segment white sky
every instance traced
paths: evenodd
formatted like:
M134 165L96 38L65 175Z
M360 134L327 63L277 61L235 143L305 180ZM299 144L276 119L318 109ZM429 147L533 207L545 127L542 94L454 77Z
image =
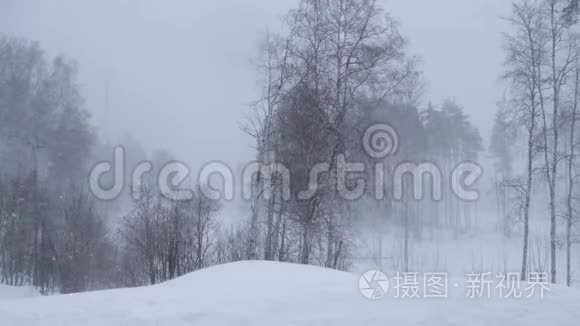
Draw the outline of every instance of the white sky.
M235 164L253 158L252 141L239 128L250 101L257 97L256 76L251 61L255 55L259 38L268 27L275 29L281 16L296 4L298 0L223 0L219 1L175 0L168 1L106 0L85 1L71 0L0 0L0 32L40 41L41 45L50 55L62 54L79 62L81 84L95 124L108 133L118 135L128 132L151 148L166 148L179 159L190 163L193 168L206 161L221 160ZM500 17L509 14L509 0L385 0L385 8L400 21L402 33L410 39L413 52L423 56L424 77L429 85L425 100L438 104L446 98L454 99L465 108L487 141L497 102L502 93L498 78L502 65L501 33L506 27ZM105 85L109 82L109 112L105 110Z

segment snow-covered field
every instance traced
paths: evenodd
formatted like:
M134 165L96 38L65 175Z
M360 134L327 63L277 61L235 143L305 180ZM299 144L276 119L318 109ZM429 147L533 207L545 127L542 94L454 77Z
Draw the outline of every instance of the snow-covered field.
M23 298L28 298L38 296L40 295L34 288L30 287L17 287L0 284L0 301L11 300Z
M538 297L530 299L467 299L463 287L450 287L450 297L446 299L426 299L422 298L406 299L395 298L392 288L383 299L373 301L364 297L359 290L359 275L309 266L264 262L240 262L208 268L157 286L45 297L21 298L0 301L0 325L32 326L37 325L47 326L86 325L102 326L193 325L436 325L523 325L530 326L561 325L578 325L580 318L580 290L555 287L542 299ZM0 288L1 297L6 288Z

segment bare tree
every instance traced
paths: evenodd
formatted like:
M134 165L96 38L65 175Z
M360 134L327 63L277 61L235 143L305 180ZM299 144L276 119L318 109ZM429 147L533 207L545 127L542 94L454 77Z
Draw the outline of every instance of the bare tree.
M563 12L564 0L547 0L540 6L542 17L546 21L547 47L546 53L548 61L547 65L548 69L547 82L549 95L544 95L543 85L538 85L538 91L540 95L540 106L542 114L543 129L545 170L549 193L550 215L550 232L551 282L555 284L557 280L556 265L557 229L557 188L558 166L562 158L560 150L561 109L562 95L562 89L566 82L573 66L575 52L571 43L567 29L568 24ZM550 99L552 109L550 114L547 109L548 99ZM540 69L538 74L541 78L545 78Z
M574 185L574 181L575 177L574 172L574 167L576 152L576 145L575 132L578 106L578 102L580 82L580 68L577 54L575 58L574 72L573 95L571 114L570 119L569 142L569 150L567 163L568 171L567 213L566 234L566 280L567 286L571 286L572 282L571 260L572 238L572 227L574 219L573 203Z
M265 236L265 259L272 259L282 220L281 207L295 221L299 221L301 232L299 262L310 263L314 237L325 237L325 255L324 264L330 267L334 264L336 251L342 240L338 238L341 212L334 209L321 208L338 206L336 160L339 155L346 152L347 140L345 120L357 118L362 101L377 102L386 98L409 98L409 85L416 84L415 59L407 57L405 50L406 42L398 31L396 22L384 12L375 0L302 0L297 8L290 11L286 19L288 34L284 37L267 37L265 44L265 64L261 67L265 88L262 108L252 130L258 141L258 159L267 162L297 159L295 153L291 156L286 141L295 141L305 148L322 148L317 153L302 153L309 156L310 166L300 166L307 170L317 163L325 162L329 164L328 173L317 182L325 187L320 187L316 195L306 201L294 201L288 206L272 200L266 203ZM289 125L299 123L311 126L317 137L299 130L300 124L294 128L295 136L287 131ZM260 211L254 204L252 208L252 221ZM300 185L304 188L309 186L308 174Z
M512 15L508 20L514 28L512 34L505 34L505 48L507 53L505 78L509 80L514 98L513 103L513 119L527 131L527 166L525 187L519 186L515 189L524 196L523 218L524 226L524 233L521 274L522 281L527 277L529 234L529 227L530 205L533 185L534 165L534 157L537 140L536 127L541 113L539 107L542 84L539 69L543 57L542 46L544 41L542 31L544 27L540 10L535 6L533 1L524 0L519 3L512 5Z

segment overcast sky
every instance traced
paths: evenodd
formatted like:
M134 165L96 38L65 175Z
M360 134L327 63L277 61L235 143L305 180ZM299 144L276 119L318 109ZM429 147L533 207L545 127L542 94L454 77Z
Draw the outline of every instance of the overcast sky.
M253 157L252 140L241 131L239 126L248 110L248 103L257 97L256 73L250 61L255 57L258 40L268 27L275 30L282 15L297 4L297 0L227 0L215 1L187 0L101 0L89 1L67 0L0 0L0 33L22 36L39 42L50 55L61 54L78 61L83 91L95 124L112 136L129 133L151 148L166 148L179 159L190 163L194 168L205 161L220 160L236 164ZM497 101L502 95L498 80L502 65L501 33L506 27L501 18L509 13L509 0L386 0L383 4L401 24L402 33L410 40L412 52L422 56L424 76L428 86L425 102L430 101L437 104L448 97L457 101L472 118L487 141ZM107 87L109 95L108 112L105 103Z

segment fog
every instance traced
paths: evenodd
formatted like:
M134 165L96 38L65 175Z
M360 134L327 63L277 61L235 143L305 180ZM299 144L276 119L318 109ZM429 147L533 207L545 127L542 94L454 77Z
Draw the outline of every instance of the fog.
M113 142L121 135L129 133L139 140L150 150L166 148L178 159L188 163L194 170L207 161L220 160L234 165L254 159L254 141L240 129L247 116L249 104L259 96L255 69L258 43L268 29L274 31L280 28L280 18L296 4L294 0L271 1L243 1L229 0L210 2L177 0L167 1L122 1L110 0L81 2L70 0L52 2L34 1L2 0L0 7L0 31L38 41L49 54L61 54L78 61L83 93L95 124ZM412 52L422 57L423 78L427 86L422 101L424 107L430 102L438 105L446 99L453 99L471 116L486 141L489 137L493 116L502 88L498 83L503 61L501 35L510 6L506 0L444 0L435 2L420 0L384 0L385 9L400 22L402 34L410 41Z
M188 325L195 320L204 325L255 324L305 325L440 324L576 325L579 319L580 169L580 0L226 0L220 1L160 0L0 0L0 201L0 324L21 325ZM377 314L368 300L405 298L405 293L418 300L391 301ZM429 283L439 296L427 298ZM544 291L556 293L544 301ZM526 297L521 292L538 289Z

